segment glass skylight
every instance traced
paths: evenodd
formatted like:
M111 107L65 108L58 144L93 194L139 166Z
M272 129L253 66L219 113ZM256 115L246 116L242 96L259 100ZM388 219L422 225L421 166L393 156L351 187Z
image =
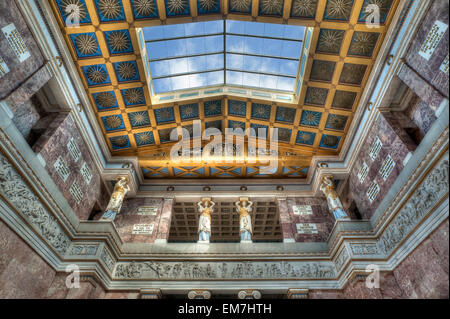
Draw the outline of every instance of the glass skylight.
M143 30L154 88L156 94L179 90L221 85L225 85L273 90L293 93L297 78L300 57L302 50L305 27L230 20L193 23L148 27Z

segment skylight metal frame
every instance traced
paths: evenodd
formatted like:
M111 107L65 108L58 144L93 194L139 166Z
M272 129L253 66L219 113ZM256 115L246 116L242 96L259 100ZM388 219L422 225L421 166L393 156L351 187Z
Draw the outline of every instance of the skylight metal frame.
M170 101L178 101L187 99L207 97L226 94L231 95L254 97L254 98L263 97L268 100L297 104L299 97L297 93L297 88L302 86L300 82L305 74L300 74L301 68L306 69L306 64L308 60L303 58L309 54L311 38L308 42L306 37L311 37L313 28L304 26L303 38L298 40L294 39L265 36L257 36L226 32L226 22L231 19L223 19L223 32L204 35L197 35L150 40L144 40L142 28L137 29L138 33L143 40L140 47L146 70L152 104L159 104L166 103ZM197 54L189 54L178 56L163 58L157 58L150 60L146 51L146 43L179 39L208 37L209 36L223 36L224 45L222 50L212 52ZM273 55L268 55L229 51L227 53L226 40L227 35L256 38L281 40L286 41L301 42L302 44L299 58L282 57ZM223 68L214 69L202 71L188 72L164 76L152 77L150 67L150 61L156 61L177 59L202 56L214 55L223 53ZM234 54L244 56L250 56L283 60L298 61L296 76L286 74L262 72L227 68L226 61L226 54ZM155 93L153 87L153 79L168 78L176 76L189 75L214 72L223 71L224 84L219 85L215 84L193 88L173 90L162 93ZM286 78L295 78L295 83L292 92L285 91L272 88L265 88L255 87L248 85L238 85L226 83L226 77L227 71L241 72L283 77Z

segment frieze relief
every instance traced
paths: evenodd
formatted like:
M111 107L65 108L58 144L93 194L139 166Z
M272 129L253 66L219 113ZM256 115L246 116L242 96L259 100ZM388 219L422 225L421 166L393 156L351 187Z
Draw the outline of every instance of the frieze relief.
M350 257L346 248L344 247L340 253L339 254L335 261L335 265L338 272L339 271L341 270L343 266L349 258Z
M356 244L351 244L350 246L353 254L356 255L375 255L379 254L379 251L376 244L374 243L360 243Z
M329 262L235 262L201 262L197 263L189 262L133 262L121 263L117 265L113 276L118 279L145 279L174 280L178 279L182 280L195 279L235 279L239 280L248 279L299 279L318 278L322 279L335 278L336 274L333 264Z
M449 162L447 153L429 174L422 183L415 191L391 223L386 228L377 243L378 249L385 254L390 253L422 219L443 197L449 191Z
M44 208L39 199L25 183L20 176L6 158L0 152L0 192L11 205L19 212L21 212L26 219L47 241L59 254L64 255L70 246L71 241L61 228L56 219Z
M82 256L80 255L90 256L94 256L97 254L98 246L100 245L96 244L73 244L70 250L70 255L75 255Z
M106 248L103 248L102 252L100 256L101 259L110 272L113 270L114 266L115 263L110 254Z

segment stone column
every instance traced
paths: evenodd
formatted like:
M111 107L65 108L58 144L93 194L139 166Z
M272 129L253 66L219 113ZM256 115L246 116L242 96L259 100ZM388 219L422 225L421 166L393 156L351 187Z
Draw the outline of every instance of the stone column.
M242 290L238 292L238 299L261 299L262 295L260 291L256 290Z
M164 200L162 209L160 214L159 219L158 225L156 231L156 236L155 243L167 243L169 235L172 215L172 211L174 202L174 198L170 198L165 198Z
M288 299L308 299L308 295L309 291L308 289L295 289L290 288L292 289L288 289L287 296Z
M188 292L188 298L191 299L211 299L211 292L207 290L193 290Z
M141 289L140 294L141 299L161 299L162 295L161 290L158 288L154 288L156 289Z
M344 209L338 194L335 190L331 175L322 176L320 190L325 194L330 212L332 213L336 221L339 220L350 220L350 219Z
M130 189L128 183L128 177L119 177L115 185L113 193L111 196L109 203L101 219L99 220L113 221L118 213L119 213L123 203L124 198Z
M283 242L289 243L290 242L295 242L295 235L293 227L293 222L292 217L289 211L289 207L287 203L287 199L285 198L277 198L277 199L279 218L280 223L283 237Z

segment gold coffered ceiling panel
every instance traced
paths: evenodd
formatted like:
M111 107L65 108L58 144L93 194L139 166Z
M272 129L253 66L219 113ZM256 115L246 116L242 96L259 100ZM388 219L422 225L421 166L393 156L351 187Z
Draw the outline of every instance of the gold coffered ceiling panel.
M170 161L170 131L174 128L192 131L194 120L201 120L201 128L215 127L223 130L228 127L279 128L279 147L280 161L274 174L265 177L282 177L305 178L313 155L337 155L342 147L362 93L399 0L166 0L50 0L52 6L89 97L99 125L112 154L123 156L138 156L143 174L146 178L176 178L264 177L256 171L261 163L222 164L218 163L175 163ZM227 95L208 98L186 100L181 102L152 105L146 77L147 67L141 57L136 29L156 25L220 19L224 18L283 24L300 25L313 28L312 37L306 40L310 46L303 83L296 103L282 103ZM375 28L366 25L365 9L370 4L376 4L380 9L380 26ZM79 13L79 27L69 27L74 21L71 12L74 7Z

